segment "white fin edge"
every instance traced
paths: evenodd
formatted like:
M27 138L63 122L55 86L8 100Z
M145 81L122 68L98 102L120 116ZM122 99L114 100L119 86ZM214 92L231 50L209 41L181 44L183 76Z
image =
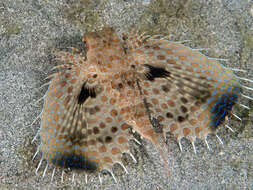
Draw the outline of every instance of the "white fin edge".
M127 153L129 154L135 163L137 163L137 160L136 159L131 152Z
M41 164L44 159L43 157L42 157L35 171L36 176L38 173L39 167L40 169Z
M252 90L253 92L253 88L251 88L247 86L241 85L241 87L247 89L248 90Z
M49 163L47 162L46 166L43 173L42 178L44 178L48 168Z
M62 184L63 183L64 171L65 170L62 170L61 179Z
M219 141L221 145L225 145L224 144L220 137L216 134L216 136Z
M183 152L183 147L181 143L181 139L182 138L178 139L178 144L181 152Z
M238 77L237 75L237 78L245 81L252 82L253 84L253 80L251 80L246 78Z
M39 90L45 87L46 86L50 85L51 81L50 81L46 83L45 83L38 88L38 90Z
M234 133L235 132L230 126L226 125L224 126L230 130L230 131Z
M245 70L235 68L225 67L223 68L229 69L233 71L243 72L247 73L247 71Z
M34 102L30 103L30 105L36 106L37 102L38 103L46 97L46 94Z
M102 182L101 173L98 173L98 176L99 180L101 186L102 184Z
M195 154L197 154L196 147L194 141L190 142L192 143L193 149Z
M53 180L54 176L56 168L57 167L54 167L51 177L51 183Z
M181 41L169 41L171 42L181 44L189 42L192 42L192 40L183 40Z
M116 184L118 183L118 182L113 172L114 171L112 171L108 169L104 169L109 172L113 179Z
M123 168L126 174L130 174L129 173L124 165L125 164L123 164L120 162L115 162L117 163Z
M41 112L33 121L29 126L31 126L40 118L41 114Z
M72 183L74 183L75 179L75 172L73 172L72 177Z
M34 160L38 153L39 153L41 144L37 147L37 149L35 153L32 158L32 162Z
M253 100L253 98L243 94L240 95L248 99Z
M247 106L240 103L239 104L239 105L248 110L249 110L251 109Z
M32 139L31 143L35 143L34 142L39 135L41 128L37 131L37 132L33 139Z
M205 140L205 144L206 144L209 151L211 151L211 149L208 143L207 139L207 135L206 134Z
M141 142L140 142L135 138L132 139L139 145L142 145Z
M220 61L224 61L227 62L228 60L229 59L219 58L208 57L208 59ZM209 49L209 48L208 47L208 49Z
M89 175L85 174L85 183L88 184L88 176Z
M240 117L233 113L230 113L239 120L242 121L242 119Z

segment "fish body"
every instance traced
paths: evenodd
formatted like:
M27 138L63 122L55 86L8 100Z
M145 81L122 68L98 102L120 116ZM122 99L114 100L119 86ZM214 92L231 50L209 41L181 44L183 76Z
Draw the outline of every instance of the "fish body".
M86 57L77 52L73 53L61 51L57 53L57 59L65 64L56 67L61 69L53 75L45 97L41 120L40 136L41 140L40 150L42 154L42 159L57 166L91 170L106 170L112 173L112 168L115 163L123 165L121 159L123 153L130 154L129 140L134 139L131 130L138 132L143 137L151 141L161 155L165 165L168 177L169 175L166 158L167 146L163 140L168 132L174 135L179 141L184 137L194 143L197 138L205 140L210 133L216 133L217 129L221 127L226 117L230 114L233 107L237 102L242 90L239 80L231 70L225 67L216 60L208 57L195 50L178 43L159 38L154 38L133 33L119 37L113 28L106 28L98 32L86 33L83 38L87 51Z

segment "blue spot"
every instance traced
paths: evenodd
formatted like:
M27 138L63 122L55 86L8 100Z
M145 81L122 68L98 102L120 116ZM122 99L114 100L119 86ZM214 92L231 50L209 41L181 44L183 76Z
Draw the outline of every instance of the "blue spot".
M215 102L217 103L215 104L210 112L213 113L215 109L215 108L219 103L223 103L221 101L217 101L219 102Z
M52 148L64 148L64 146L63 145L59 145L55 146L57 145L52 145Z
M238 95L234 93L230 95L232 95L236 97L234 98L238 98Z
M227 75L228 77L232 76L228 73L224 72L223 74Z
M215 126L219 126L218 125L220 122L218 119L215 124Z
M228 85L224 85L220 88L223 89Z
M81 149L82 151L86 151L86 147L83 146Z
M206 109L208 105L209 104L204 104L204 106L203 104L201 108L203 109Z
M232 91L234 92L238 90L239 88L236 86Z
M74 148L72 149L80 149L80 146L76 145L72 147Z
M208 99L207 102L208 103L209 103L215 98L212 97Z
M212 96L216 95L217 91L218 90L216 90L212 92Z
M226 114L227 112L225 109L222 114L219 118L222 120Z

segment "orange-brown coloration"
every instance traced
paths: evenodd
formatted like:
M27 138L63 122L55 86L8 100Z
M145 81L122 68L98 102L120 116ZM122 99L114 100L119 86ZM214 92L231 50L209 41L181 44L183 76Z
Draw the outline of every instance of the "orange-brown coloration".
M127 139L123 137L119 137L118 140L119 143L122 144L128 141L127 140Z
M172 132L178 129L177 125L175 124L171 124L170 129L171 133Z
M43 158L56 165L68 167L71 160L79 158L78 167L86 169L90 166L86 162L91 162L96 169L112 171L114 163L122 163L119 159L123 153L130 153L128 141L134 137L130 132L130 128L153 143L161 155L167 169L166 156L166 148L164 138L167 132L171 132L179 141L183 136L193 142L195 138L205 139L209 133L214 132L224 120L218 116L224 116L218 111L223 110L227 115L231 109L227 104L225 96L231 98L231 104L235 104L234 100L239 92L233 92L239 87L238 82L230 70L226 69L216 61L208 58L198 52L179 44L160 39L148 38L140 38L137 34L131 35L127 38L121 39L113 29L106 28L99 32L93 33L86 33L83 38L87 48L87 53L86 57L78 53L59 52L57 55L61 61L70 63L58 68L65 68L55 75L50 85L46 96L42 116L42 128L40 132L42 143L40 149L43 153ZM219 97L223 98L226 108L218 103ZM223 88L228 92L223 95ZM214 99L208 102L210 96ZM219 115L214 117L215 111ZM216 91L216 95L211 94Z
M106 148L103 144L103 146L99 147L99 152L102 153L106 152Z
M117 148L112 148L111 152L113 155L121 153L121 151Z
M185 137L191 132L190 129L186 128L184 128L183 131L183 133Z
M124 130L129 129L130 126L124 123L124 124L121 125L121 129Z

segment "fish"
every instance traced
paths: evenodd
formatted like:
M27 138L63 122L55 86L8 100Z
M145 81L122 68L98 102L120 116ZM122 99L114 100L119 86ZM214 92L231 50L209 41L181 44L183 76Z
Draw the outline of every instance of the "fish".
M49 164L59 167L70 168L74 170L95 171L99 174L103 171L108 171L117 183L117 180L113 172L113 165L118 164L128 173L122 161L122 153L128 154L135 160L130 150L129 140L135 140L133 132L138 133L142 138L152 142L163 160L166 176L171 177L167 160L168 146L165 141L166 135L170 132L177 140L181 151L182 149L181 138L187 138L191 143L196 154L195 139L203 140L210 150L207 139L209 134L215 134L222 144L221 138L216 134L219 128L225 126L232 130L226 123L228 116L232 115L239 119L237 115L232 112L235 105L242 105L239 100L245 98L252 102L252 97L242 93L246 90L247 94L252 93L253 88L244 85L243 82L253 83L251 79L239 77L233 73L236 69L224 67L219 60L206 56L197 50L192 49L180 43L170 41L163 37L140 34L134 31L120 35L112 28L107 27L97 32L89 32L83 35L82 40L86 50L86 55L77 49L72 48L73 52L63 51L57 51L55 55L58 62L62 63L53 68L57 71L48 77L50 80L47 92L43 98L44 104L40 117L41 121L40 129L35 137L40 136L40 143L34 157L41 153L41 159L36 170L37 174L43 160L47 163L43 173L43 178L46 173ZM248 109L253 108L244 105Z

